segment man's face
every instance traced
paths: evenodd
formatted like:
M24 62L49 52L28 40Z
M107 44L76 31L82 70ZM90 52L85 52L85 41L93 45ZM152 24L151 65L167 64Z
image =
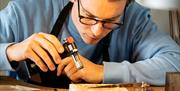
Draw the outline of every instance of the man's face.
M74 0L74 4L72 10L72 19L75 25L78 30L79 33L85 43L90 44L95 44L98 42L110 32L111 32L114 26L118 26L118 24L120 20L120 16L124 14L123 13L126 3L126 0L117 0L113 1L109 0L79 0L79 3L78 0ZM80 21L80 17L78 16L82 16L81 19L81 23ZM92 23L91 21L92 19Z

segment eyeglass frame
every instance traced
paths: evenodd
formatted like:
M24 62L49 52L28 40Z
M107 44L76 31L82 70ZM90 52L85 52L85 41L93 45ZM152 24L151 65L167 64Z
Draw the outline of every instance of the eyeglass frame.
M126 4L123 15L123 22L119 23L114 23L110 21L106 20L93 18L82 16L80 13L80 4L81 6L84 10L85 10L80 2L80 0L76 0L78 1L78 15L80 23L84 24L85 25L95 25L99 22L101 22L104 29L115 29L113 28L109 28L105 26L106 23L110 23L115 24L117 25L116 29L117 28L124 24L125 13L127 5L128 4ZM82 22L82 18L83 20L85 18L90 20L94 20L96 22L93 24L89 24ZM120 17L121 19L122 14Z

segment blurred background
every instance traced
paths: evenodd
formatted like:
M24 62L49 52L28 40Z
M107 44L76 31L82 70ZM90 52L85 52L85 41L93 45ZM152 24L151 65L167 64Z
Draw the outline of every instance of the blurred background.
M0 9L2 9L6 6L9 1L10 0L0 0Z

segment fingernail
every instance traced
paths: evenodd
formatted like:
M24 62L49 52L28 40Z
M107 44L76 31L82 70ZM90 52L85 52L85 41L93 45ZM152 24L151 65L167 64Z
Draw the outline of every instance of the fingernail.
M64 51L64 49L63 48L59 48L59 53L63 53Z
M56 64L60 64L61 58L58 58Z
M51 67L51 71L54 71L56 69L53 65L53 67Z
M57 76L61 75L59 74L61 73L57 73Z
M43 69L45 73L46 72L49 70L46 68Z
M57 70L57 76L60 76L61 75L61 71Z

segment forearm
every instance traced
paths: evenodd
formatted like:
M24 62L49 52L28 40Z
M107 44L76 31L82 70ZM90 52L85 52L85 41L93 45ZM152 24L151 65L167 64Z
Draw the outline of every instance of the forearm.
M14 44L16 43L11 43L6 49L6 54L9 62L16 61L21 61L19 55L18 57L18 52L20 52L22 48L21 46L21 49L18 49L18 47L19 45ZM22 54L21 56L23 56Z
M12 68L9 62L6 52L7 47L13 43L1 43L0 46L0 54L1 52L0 59L0 70L12 70Z
M104 65L104 83L135 83L142 82L142 81L146 82L150 84L157 85L164 85L165 83L165 78L166 72L179 72L180 70L180 62L178 58L179 54L174 54L172 55L169 53L165 54L164 54L157 57L154 57L150 59L142 60L138 62L132 64L126 61L125 61L121 63L117 63L105 62Z
M125 62L120 63L114 62L104 62L104 76L103 83L116 83L131 82L135 82L129 78L131 78L130 75L130 70L128 69L128 65L130 65L130 63L125 61Z
M104 82L105 83L138 83L143 81L154 85L160 85L164 84L165 76L164 74L162 75L163 74L159 75L163 72L157 71L159 70L153 71L154 68L150 69L146 69L145 66L141 65L141 68L140 65L130 64L129 62L125 61L121 63L107 63L103 64L105 65ZM157 76L159 77L154 77ZM158 74L156 73L158 72ZM160 79L157 79L158 78Z

